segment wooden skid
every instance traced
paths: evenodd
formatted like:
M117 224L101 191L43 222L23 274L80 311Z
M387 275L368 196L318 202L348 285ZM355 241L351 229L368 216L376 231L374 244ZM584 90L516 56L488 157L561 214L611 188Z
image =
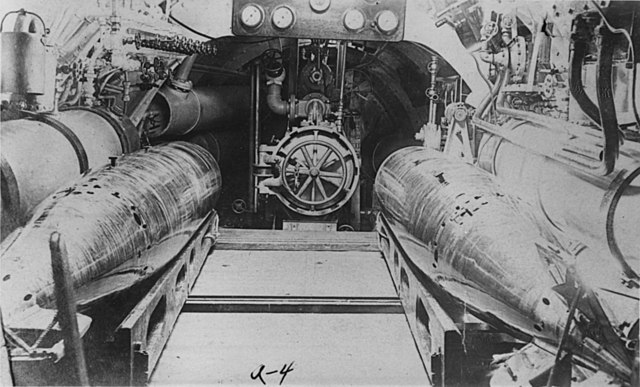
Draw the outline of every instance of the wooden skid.
M284 232L280 230L257 230L235 229L222 229L216 248L228 250L284 250L347 251L377 251L375 232L332 232L298 231L293 234Z
M419 279L420 274L415 272L415 268L411 265L406 254L381 215L377 223L379 247L385 258L395 286L399 295L417 347L433 386L445 386L456 385L461 381L464 352L461 334L455 322Z
M212 212L196 235L193 245L187 248L189 262L187 268L187 279L189 286L189 292L191 292L207 257L210 254L219 238L218 226L219 220L217 213Z
M100 320L93 320L91 331L100 330L100 338L92 337L84 337L85 345L85 354L89 368L89 376L92 384L121 385L146 385L151 372L158 360L190 291L194 285L207 256L211 251L218 235L218 214L213 210L206 218L180 253L159 276L152 284L139 284L144 288L150 288L137 303L125 306L106 302L102 307ZM66 356L57 362L49 357L32 358L16 361L12 360L11 365L15 383L29 385L45 385L55 381L62 384L76 384L68 379L67 370L71 365ZM127 315L126 308L131 308ZM129 293L137 294L138 290Z
M112 384L133 385L146 385L149 377L159 359L163 349L170 336L178 316L215 240L217 234L218 216L213 211L210 216L206 219L180 255L170 266L116 329L113 347L110 351L112 358L121 363L115 367L119 372L113 377L122 377L122 380L111 380Z
M367 297L258 297L254 296L248 297L240 297L190 296L183 308L182 313L293 313L336 314L340 313L357 314L402 314L403 310L399 300L392 297L387 298Z

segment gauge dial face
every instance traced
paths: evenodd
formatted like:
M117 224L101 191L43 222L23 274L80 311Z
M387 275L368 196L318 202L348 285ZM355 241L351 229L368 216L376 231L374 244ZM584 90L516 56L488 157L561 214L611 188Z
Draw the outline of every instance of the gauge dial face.
M249 4L242 9L241 14L241 21L244 26L250 28L254 28L258 26L263 22L264 14L261 8L257 5L253 4Z
M309 4L311 8L314 12L320 13L324 12L329 8L331 4L331 0L309 0Z
M384 10L377 15L376 19L376 23L380 31L386 34L394 32L398 28L399 24L399 20L397 16L392 11L388 10Z
M346 29L350 31L357 31L361 29L365 26L365 18L364 14L360 11L356 9L350 9L345 13L343 22Z
M273 11L272 16L272 22L275 27L279 29L285 29L290 28L293 24L295 19L293 11L289 7L285 6L280 6Z

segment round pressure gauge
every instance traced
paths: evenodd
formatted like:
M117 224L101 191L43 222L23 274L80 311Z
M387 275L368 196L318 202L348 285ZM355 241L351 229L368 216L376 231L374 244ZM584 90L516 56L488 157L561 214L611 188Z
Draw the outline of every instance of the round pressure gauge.
M399 20L395 13L389 10L384 10L379 13L376 18L376 23L380 31L386 34L389 34L393 32L398 28L399 24Z
M309 4L312 10L317 13L322 13L324 12L329 8L331 4L331 0L309 0Z
M349 9L344 15L343 23L346 29L350 31L357 31L361 29L365 26L365 18L364 14L360 11L356 9Z
M273 11L272 16L272 22L275 27L279 29L285 29L289 28L293 25L295 18L293 11L289 7L285 6L279 6Z
M248 28L255 28L259 26L263 21L264 17L264 13L261 7L257 5L253 4L248 4L241 10L240 19L243 25Z

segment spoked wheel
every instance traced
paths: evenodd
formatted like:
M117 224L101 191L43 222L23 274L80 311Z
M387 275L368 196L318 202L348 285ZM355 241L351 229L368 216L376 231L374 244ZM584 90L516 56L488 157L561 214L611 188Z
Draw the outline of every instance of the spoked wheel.
M281 199L284 204L297 212L309 215L322 215L338 209L350 198L357 184L358 162L355 152L344 136L334 131L318 127L308 127L299 129L283 140L277 152L284 158L281 165L283 189Z

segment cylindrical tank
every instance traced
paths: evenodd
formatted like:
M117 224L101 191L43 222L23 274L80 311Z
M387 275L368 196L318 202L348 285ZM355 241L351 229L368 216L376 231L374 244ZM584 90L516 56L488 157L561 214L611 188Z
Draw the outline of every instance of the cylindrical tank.
M2 193L2 240L15 228L25 223L34 207L53 191L70 182L89 169L101 166L109 162L109 157L114 157L139 149L139 141L136 129L127 118L121 119L103 110L86 108L73 108L54 115L35 114L31 118L3 122L1 131L2 153L1 161Z
M212 86L183 91L168 86L160 89L149 108L150 116L154 121L154 125L149 131L149 137L153 138L160 137L175 137L202 130L211 129L215 126L224 126L234 122L248 119L249 101L249 88L244 86Z
M373 149L371 157L371 165L375 173L378 170L380 166L387 157L400 148L417 145L417 141L411 138L396 134L384 136L377 140Z
M1 32L1 39L2 46L1 53L1 93L31 94L43 94L45 89L45 67L41 64L45 63L45 47L41 41L42 35L37 33L21 32Z
M242 149L246 147L246 135L233 131L226 131L222 132L199 132L187 137L179 138L179 140L188 142L199 145L210 152L223 170L228 165L237 162L238 158L238 152L242 152Z
M1 80L0 84L2 93L9 93L25 97L27 103L39 111L52 110L55 96L55 80L57 63L53 48L45 46L44 42L45 38L50 45L49 36L45 36L45 26L43 20L35 14L22 9L6 15L17 13L13 31L0 33L1 37L1 53L0 66ZM23 98L11 98L20 101ZM0 26L1 30L5 26Z
M221 146L219 141L214 133L210 132L205 132L203 133L199 133L186 139L189 143L195 144L200 146L207 150L216 160L220 164Z
M120 157L115 166L104 166L78 179L66 189L55 192L37 207L30 221L0 247L2 306L3 317L7 326L20 323L16 314L38 304L43 307L50 306L55 298L48 241L53 232L59 233L68 250L70 275L76 288L88 283L131 259L140 258L144 265L153 265L158 254L166 255L165 263L178 254L215 204L221 188L220 172L214 158L201 147L183 142L176 142L142 150ZM159 270L158 265L143 270ZM151 253L153 259L146 258Z
M558 231L585 242L589 247L606 255L608 251L619 261L629 266L626 271L631 268L636 274L640 272L640 239L637 234L640 218L640 147L628 142L623 146L614 171L606 176L591 175L584 171L573 168L542 155L556 153L545 150L558 148L558 132L536 124L522 121L515 125L510 125L509 138L518 144L528 144L529 150L494 135L484 135L480 145L478 155L478 165L496 176L523 199L533 205L539 219L546 221Z

